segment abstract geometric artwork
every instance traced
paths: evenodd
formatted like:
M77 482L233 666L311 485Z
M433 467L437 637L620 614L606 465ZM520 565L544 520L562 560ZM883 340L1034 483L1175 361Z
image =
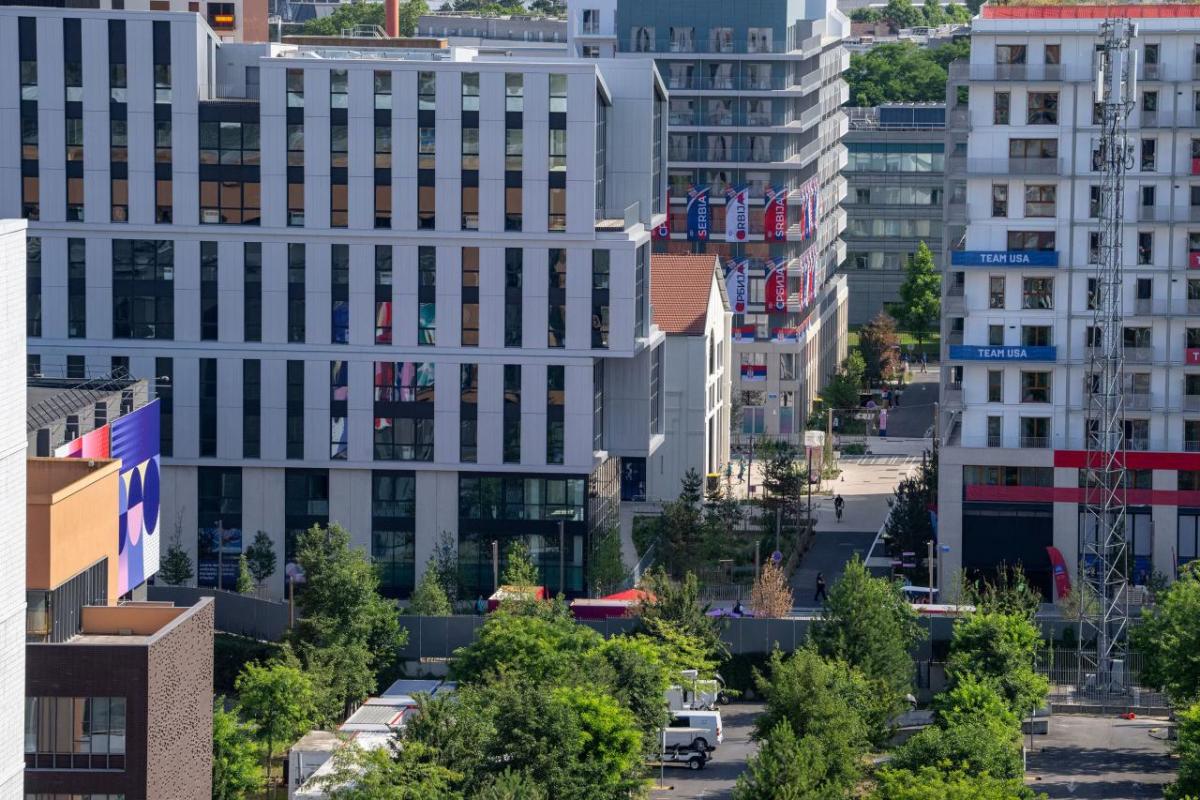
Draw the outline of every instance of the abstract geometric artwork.
M111 457L121 459L119 508L118 593L124 594L158 571L160 547L160 413L158 401L156 400L111 422Z

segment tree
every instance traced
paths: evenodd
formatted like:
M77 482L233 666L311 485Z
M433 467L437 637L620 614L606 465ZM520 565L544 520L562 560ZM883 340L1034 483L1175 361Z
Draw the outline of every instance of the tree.
M379 578L375 567L361 549L351 547L349 533L336 523L326 528L315 526L299 535L297 543L297 561L305 577L303 591L296 597L301 615L291 637L305 668L322 678L322 703L319 721L330 723L345 716L376 688L378 675L390 667L407 638L407 632L400 628L396 606L378 593Z
M427 564L420 580L415 588L411 597L408 611L413 615L443 617L452 615L452 609L441 582L432 557Z
M176 516L174 533L165 556L162 561L156 578L167 584L175 586L181 586L190 582L194 574L191 558L182 546L182 510Z
M589 566L589 584L594 588L597 595L602 596L617 590L624 581L628 573L622 560L620 531L615 525L597 533L593 536L592 554Z
M845 77L849 86L849 104L856 106L869 107L888 102L944 102L946 94L947 72L932 52L911 42L902 42L897 44L882 44L866 52L853 54ZM921 13L909 3L904 2L915 15Z
M861 388L864 382L866 371L866 364L861 352L857 350L850 352L843 361L841 368L847 379L857 388Z
M949 21L949 17L943 9L939 0L924 0L922 11L925 24L932 27L936 27L944 24Z
M264 531L258 530L253 541L247 548L245 554L249 564L249 569L255 581L260 585L275 573L277 556L270 536Z
M871 7L855 9L850 15L852 22L873 23L877 23L883 21L883 14L879 9Z
M966 6L956 3L951 3L945 8L948 18L951 23L965 24L970 23L972 17L972 13Z
M294 660L281 660L265 665L254 662L248 663L236 680L235 686L239 699L239 707L252 726L255 738L263 745L267 780L269 784L271 760L277 751L276 745L290 744L303 734L314 721L316 709L316 697L311 679Z
M935 538L929 509L932 501L931 492L921 474L902 479L895 490L892 508L885 525L889 555L899 559L904 552L917 553L917 571L921 571L927 554L927 543Z
M1164 690L1176 706L1190 705L1200 700L1200 627L1200 570L1194 562L1182 568L1176 582L1163 592L1152 608L1143 609L1142 624L1131 628L1131 648L1143 655L1142 679L1151 686Z
M860 672L842 662L824 659L813 649L805 646L786 658L778 651L773 652L768 662L768 674L756 674L756 685L765 702L765 710L755 722L755 736L761 740L767 738L779 723L789 725L795 736L803 741L811 738L823 743L826 758L825 775L828 791L825 796L839 796L833 789L846 789L855 784L861 773L861 758L868 746L868 728L858 712L873 690Z
M333 13L327 16L310 20L305 23L302 31L304 35L338 36L344 30L361 25L384 26L384 4L380 2L354 2L339 5ZM425 0L406 0L399 5L399 32L401 36L411 36L416 30L418 17L428 12L428 6Z
M898 364L898 353L899 337L896 330L895 320L885 312L881 311L872 320L860 329L859 338L859 345L866 365L865 378L870 385L877 385L882 382L893 380Z
M1036 651L1041 641L1039 631L1032 621L1020 615L984 611L974 613L956 623L953 630L946 670L949 688L954 689L960 680L970 676L993 685L1016 716L1023 719L1044 704L1049 687L1048 680L1037 673L1035 667Z
M435 542L432 561L443 590L452 605L459 599L460 588L456 539L449 531L442 531Z
M263 774L257 760L256 749L249 730L240 720L236 712L224 710L223 704L224 698L218 698L214 706L213 723L212 800L242 800L261 788L263 783Z
M1166 788L1166 800L1186 800L1190 797L1200 797L1200 704L1193 704L1178 714L1177 743L1175 749L1179 759L1178 780Z
M537 567L532 561L528 547L521 539L514 539L509 545L505 555L505 566L502 572L500 581L502 585L521 587L534 587L542 585L540 575Z
M562 17L566 16L566 4L560 0L533 0L529 6L529 10L536 13L547 16Z
M489 616L472 643L456 650L451 661L452 672L457 680L465 682L481 682L490 674L505 672L521 675L524 679L553 685L563 681L582 667L578 662L599 646L603 638L592 629L578 624L568 615L523 614L503 607Z
M901 317L900 321L917 341L920 346L940 319L941 278L935 266L932 253L922 240L914 256L907 262L905 279L899 290L901 303L898 307ZM940 10L936 0L927 0L926 7L931 3Z
M750 606L757 617L781 618L790 612L794 604L793 592L781 566L772 559L768 559L752 586L750 596Z
M904 709L914 672L911 650L923 637L916 614L895 582L872 576L857 556L848 562L841 578L833 585L819 621L813 627L811 637L814 647L824 657L843 661L858 669L875 688L870 701L862 710L874 744L882 744L890 735L891 720Z
M255 590L256 584L250 570L249 563L246 554L242 553L239 557L238 564L238 572L235 589L239 594L249 594Z
M328 789L328 797L332 800L428 800L459 800L463 796L453 788L462 776L437 762L429 748L421 742L413 742L401 748L390 747L365 750L351 742L334 754L334 770L320 782Z
M876 788L870 796L871 800L1035 800L1034 791L1024 786L1021 780L997 778L974 770L955 770L944 772L933 766L923 767L916 771L902 770L888 766L878 771ZM1035 797L1045 798L1044 794Z
M638 631L675 648L694 650L688 656L703 662L690 664L685 667L709 673L715 664L728 656L728 649L720 637L720 621L707 616L709 606L700 601L698 580L694 574L688 571L680 581L673 580L660 569L647 572L643 580L643 588L654 598L640 605Z
M967 584L965 592L965 602L981 610L1021 616L1033 621L1040 608L1042 598L1039 592L1030 586L1020 566L1010 566L1002 562L994 571L989 579Z
M911 0L889 0L882 13L885 20L895 29L910 28L921 25L924 21L924 14L912 4Z
M546 800L546 794L527 772L517 772L507 769L502 772L489 776L484 782L476 796L476 800Z
M859 406L861 381L856 383L844 370L836 373L829 380L821 392L821 397L825 405L829 408L842 410L854 408Z
M829 797L826 778L828 767L822 740L810 735L799 740L789 724L781 720L771 729L758 752L749 759L745 770L738 778L733 793L733 800L823 800Z
M597 652L598 672L603 672L603 683L612 687L611 693L623 706L631 711L642 733L644 746L653 751L657 746L657 731L668 724L669 717L664 699L666 690L678 676L678 671L672 674L670 654L661 642L645 637L615 636L601 644Z

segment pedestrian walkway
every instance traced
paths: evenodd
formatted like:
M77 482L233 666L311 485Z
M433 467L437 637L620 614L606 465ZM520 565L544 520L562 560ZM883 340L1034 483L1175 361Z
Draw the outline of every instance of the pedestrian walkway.
M1166 719L1140 718L1126 721L1115 716L1095 716L1056 714L1050 719L1049 735L1033 737L1033 746L1028 756L1027 784L1039 793L1044 792L1053 800L1059 798L1075 800L1137 800L1162 797L1164 785L1175 779L1175 766L1170 757L1166 734L1169 724Z

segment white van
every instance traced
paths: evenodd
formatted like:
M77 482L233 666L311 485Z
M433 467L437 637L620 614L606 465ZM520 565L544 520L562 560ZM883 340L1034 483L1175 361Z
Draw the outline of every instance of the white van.
M664 731L665 747L676 748L684 747L703 752L714 750L723 740L723 731L720 712L699 710L672 710L670 723Z

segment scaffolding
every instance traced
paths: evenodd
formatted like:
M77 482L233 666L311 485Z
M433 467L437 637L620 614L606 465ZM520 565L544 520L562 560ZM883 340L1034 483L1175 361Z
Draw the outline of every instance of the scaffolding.
M1099 217L1099 250L1091 296L1094 306L1093 329L1089 338L1090 357L1084 493L1085 513L1079 570L1080 600L1079 673L1091 689L1123 693L1127 685L1125 663L1129 613L1128 590L1128 547L1125 508L1126 487L1122 309L1123 255L1122 247L1123 203L1125 172L1133 166L1134 150L1127 133L1127 119L1136 98L1136 54L1130 45L1138 30L1129 19L1108 19L1101 25L1094 86L1096 111L1103 127L1092 157L1101 177Z

